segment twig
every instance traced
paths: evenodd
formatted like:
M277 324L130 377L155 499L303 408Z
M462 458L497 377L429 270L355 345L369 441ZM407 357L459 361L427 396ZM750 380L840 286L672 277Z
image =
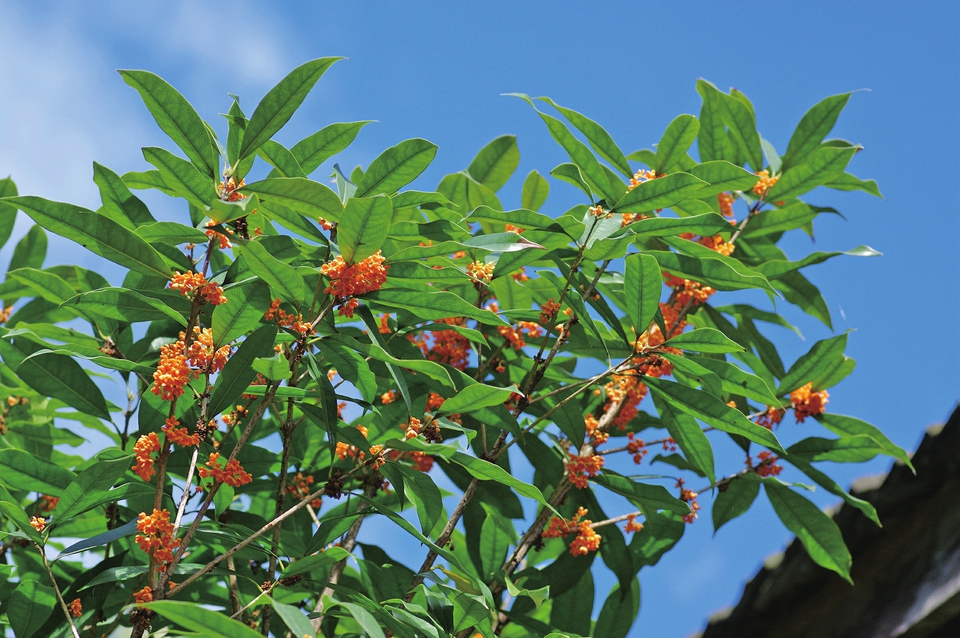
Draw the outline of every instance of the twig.
M53 586L59 604L65 616L74 638L80 638L80 635L72 619L70 611L65 602L55 577L50 567L45 554L44 549L38 542L34 544L40 554L42 561L44 567Z

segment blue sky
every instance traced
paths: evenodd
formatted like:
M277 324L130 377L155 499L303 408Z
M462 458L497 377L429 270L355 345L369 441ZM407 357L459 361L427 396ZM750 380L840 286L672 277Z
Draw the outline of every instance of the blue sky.
M350 58L333 66L279 139L289 144L333 121L376 120L338 160L344 166L365 165L385 148L409 137L425 137L440 146L436 161L415 186L430 190L444 174L465 168L479 147L504 132L518 135L522 166L501 194L507 208L518 206L521 177L534 168L544 174L565 159L527 105L502 93L544 94L601 122L626 151L652 147L675 114L700 112L694 81L702 76L724 89L734 86L753 99L761 134L782 151L803 112L826 95L858 89L833 134L864 145L849 168L856 176L878 180L885 201L860 193L816 192L809 201L838 208L847 217L818 219L815 247L804 241L786 245L791 258L816 250L845 250L864 243L884 253L883 258L841 258L805 271L825 295L838 331L855 328L847 353L859 362L855 373L832 391L829 409L874 422L903 447L914 448L926 426L944 419L960 397L957 206L960 84L960 46L955 34L960 11L955 3L721 2L648 2L322 3L182 2L0 3L0 176L12 175L22 192L96 207L99 199L91 177L94 160L121 172L146 169L140 146L169 145L132 89L114 71L119 68L148 68L173 83L215 127L230 104L226 93L238 93L248 113L267 90L297 64L316 57L339 55ZM780 549L789 536L762 497L750 512L713 536L708 511L658 567L642 572L642 609L635 635L684 636L699 628L710 613L733 602L765 556ZM815 320L787 309L806 337L805 343L785 331L773 333L788 363L830 332ZM555 182L545 212L557 214L576 201L574 191ZM862 474L884 471L889 463L877 460L866 466L831 468L842 484ZM66 243L53 238L47 264L77 259ZM818 493L817 503L828 506L835 499ZM0 255L4 264L13 242ZM167 202L149 199L160 210Z

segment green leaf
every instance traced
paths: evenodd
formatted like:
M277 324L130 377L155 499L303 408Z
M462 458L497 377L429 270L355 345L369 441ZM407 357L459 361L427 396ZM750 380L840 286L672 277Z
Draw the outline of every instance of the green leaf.
M35 635L54 614L56 603L56 597L55 590L34 580L22 580L9 595L9 599L5 605L10 625L16 638L27 638Z
M256 638L261 635L246 625L223 614L206 608L192 602L164 600L147 603L142 606L175 623L191 631L213 638Z
M8 268L8 273L24 267L41 268L46 256L48 242L46 234L40 225L36 224L16 243Z
M574 164L570 163L564 163L559 165L550 172L551 176L571 184L581 190L592 202L593 200L593 194L590 188L587 184L580 169Z
M755 473L747 473L724 484L724 488L718 494L712 506L712 517L715 531L719 530L724 524L745 513L750 507L759 493L760 484Z
M554 231L563 231L556 221L548 216L525 209L521 209L510 211L501 211L483 205L478 207L466 218L468 222L483 220L495 222L501 224L509 224L526 229L540 229Z
M726 191L745 191L751 189L760 177L729 162L722 160L716 160L699 164L689 169L690 174L710 184L698 191L696 196L700 199L713 196Z
M760 288L772 291L771 284L763 277L757 274L752 274L746 266L736 269L725 261L717 258L693 257L666 251L647 251L643 254L656 258L661 270L680 277L697 281L713 287L718 290L737 290L753 288Z
M880 454L886 453L884 447L868 435L856 435L833 439L828 439L817 437L809 437L794 444L786 449L790 454L799 456L810 462L825 461L848 463L859 463L868 461Z
M267 93L255 109L245 128L239 155L241 160L254 152L282 128L299 107L318 80L332 64L342 58L330 57L312 60L296 68Z
M145 147L142 151L144 158L158 169L165 183L179 195L195 206L203 209L219 198L210 178L204 175L192 164L161 148Z
M393 215L393 207L390 198L383 195L373 197L353 197L348 200L338 227L337 237L343 259L349 264L358 262L377 252L386 240Z
M706 353L716 353L739 352L746 349L727 337L720 331L712 328L704 327L695 330L683 333L664 342L663 346L668 346L690 351Z
M685 156L693 142L697 137L700 127L700 122L692 115L684 114L675 118L668 126L657 148L655 168L656 175L663 175Z
M778 398L761 378L753 374L746 372L734 364L726 361L707 357L688 356L678 358L716 374L721 381L723 390L728 393L741 395L758 401L762 401L765 405L778 406L780 402Z
M859 246L849 251L815 252L796 262L792 262L785 260L769 260L757 265L756 271L771 279L778 277L790 272L812 265L821 263L836 256L843 255L865 257L879 256L882 254L867 246Z
M724 160L734 160L736 154L730 143L723 121L723 108L720 101L720 92L711 82L701 79L696 83L696 89L702 98L702 106L699 117L701 127L698 136L698 148L701 161Z
M798 307L810 316L815 317L827 325L833 331L833 323L830 319L830 311L819 290L805 277L797 271L793 271L776 278L771 283L788 301Z
M104 288L73 296L62 302L61 307L75 308L83 312L87 312L121 321L134 322L154 321L160 319L172 319L184 326L188 325L184 316L160 300L147 297L133 290L122 288Z
M840 113L845 106L851 94L845 93L825 98L812 107L803 117L791 137L782 164L784 171L792 166L801 164L820 147L822 141L834 126Z
M437 146L424 139L413 138L387 149L372 162L357 185L356 197L368 197L380 194L392 194L415 179L429 166L436 154Z
M832 189L845 191L860 190L881 198L883 197L875 180L863 180L849 173L845 172L824 185Z
M274 381L288 380L292 374L287 359L279 355L270 357L262 357L254 359L251 365L252 369L261 374L269 380Z
M547 102L555 108L575 127L586 137L591 146L598 154L609 162L628 178L633 177L633 172L622 152L617 146L611 136L596 122L577 112L559 105L549 98L541 97L537 99Z
M96 461L78 475L64 490L53 514L52 526L58 526L92 508L112 500L117 500L117 496L111 493L114 485L132 465L132 455L127 455L111 459L112 453L104 452Z
M270 287L272 292L297 307L301 306L307 289L303 279L294 268L275 258L263 244L258 241L249 241L240 250L240 254L251 271L265 281Z
M708 236L723 232L730 232L731 226L728 221L718 214L711 212L692 216L679 218L669 217L653 217L632 222L627 227L628 231L638 236L649 237L665 236L669 237L678 235L682 233L691 233Z
M328 187L315 181L298 177L273 177L248 184L241 190L246 193L256 193L266 205L278 204L309 217L313 222L320 216L332 222L340 222L343 210L343 206L339 197Z
M763 167L763 155L753 110L744 96L740 99L734 95L728 95L721 92L719 94L723 120L729 128L730 135L740 148L742 156L746 158L755 171L760 171Z
M657 261L654 257L644 254L631 254L626 257L624 263L624 292L628 315L638 337L648 329L659 308L659 303L662 287L662 275Z
M388 289L366 294L364 299L387 306L405 309L421 319L434 320L462 316L473 319L486 325L501 326L509 325L497 315L488 310L479 309L455 294L446 291L430 292L398 289Z
M690 508L687 503L678 499L672 495L662 486L637 482L608 469L603 469L601 473L590 479L595 483L626 497L644 511L644 515L648 517L658 510L664 510L681 515L690 514Z
M882 446L885 454L898 459L913 470L912 464L909 455L901 448L897 446L876 427L857 418L841 415L824 413L813 417L830 431L842 436L857 436L864 435L868 436Z
M451 461L463 467L474 477L482 481L492 480L511 488L521 495L534 500L555 512L554 507L546 501L539 489L514 477L500 466L490 462L469 455L456 450L450 457Z
M17 212L16 208L6 205L2 201L3 198L16 196L18 194L16 186L13 180L8 177L0 180L0 247L4 246L9 239L14 227L16 220Z
M537 171L533 170L528 175L524 181L521 197L521 208L534 211L539 209L546 200L549 194L549 184L545 178Z
M0 512L7 518L15 524L27 537L36 542L42 542L40 535L29 523L28 517L22 506L20 505L19 500L14 498L7 489L0 485Z
M738 410L727 405L717 398L706 392L694 389L681 384L651 377L644 377L643 382L656 394L673 407L692 416L717 429L726 432L743 436L776 452L783 453L783 448L772 432L750 421Z
M844 357L843 353L846 347L848 334L844 333L840 335L815 343L808 352L799 358L790 368L781 381L776 393L780 396L785 395L808 383L812 383L814 391L822 389L822 382L832 374L838 365L842 364Z
M184 152L196 166L211 179L219 174L218 154L212 138L200 116L185 98L162 78L150 72L138 70L120 70L119 72L126 83L136 89L160 127Z
M840 497L849 505L858 509L878 526L881 526L876 510L873 505L866 501L851 495L844 490L831 478L811 465L805 458L792 454L783 458L815 481L819 485L831 493Z
M290 632L297 638L312 638L316 635L316 631L308 618L300 608L293 605L282 603L271 597L270 602L274 610L287 627Z
M468 174L478 182L496 192L505 184L516 169L520 161L520 157L515 135L504 135L495 139L482 148L467 169Z
M331 124L295 144L290 150L306 174L310 174L325 161L349 146L363 127L372 121L357 121L359 122L339 123Z
M246 338L237 350L228 360L218 377L213 389L207 413L212 416L232 409L235 401L246 391L247 387L256 377L256 372L251 368L254 360L261 357L267 357L272 354L274 342L277 332L276 325L264 325Z
M472 412L483 408L502 404L507 401L514 392L519 392L518 388L514 385L504 388L493 387L482 383L475 383L467 386L455 395L445 401L436 414L455 414Z
M33 455L25 451L14 449L2 449L0 453L0 483L13 490L33 491L58 497L63 491L76 477L74 473L56 464Z
M105 400L100 390L78 363L68 356L48 353L26 358L42 348L38 345L17 337L12 347L7 341L0 342L0 354L7 365L13 368L19 378L29 386L41 394L62 400L68 405L84 413L109 420L110 416Z
M555 628L568 632L573 632L578 635L590 635L592 625L591 618L593 611L595 595L594 578L588 569L573 587L558 596L554 596L549 619L551 628ZM554 633L549 635L558 638L570 638L565 634Z
M0 200L17 207L47 230L76 242L102 257L148 276L170 278L170 270L159 253L134 233L111 220L86 209L68 204L56 202L37 197L27 196Z
M399 464L390 464L399 472L403 479L403 483L406 495L412 502L417 513L423 533L428 536L439 520L443 512L441 492L429 475L405 465Z
M380 343L376 342L367 345L343 335L331 335L324 339L324 343L334 344L339 343L342 347L355 349L356 351L390 365L415 371L443 384L447 387L455 387L446 368L440 364L432 361L421 359L399 359L388 353Z
M844 173L846 166L860 147L847 147L841 148L823 147L818 150L804 163L792 167L784 172L776 184L771 188L766 197L767 201L774 201L791 199L799 196L819 186L829 183Z
M630 591L622 592L619 584L615 585L607 597L598 617L593 635L608 638L626 638L639 612L640 606L640 582L635 576L631 581Z
M98 186L105 209L109 210L111 218L127 228L134 230L141 225L156 222L144 203L131 193L129 189L120 176L108 168L94 162L94 181Z
M256 153L275 168L269 173L274 176L298 178L306 178L306 174L300 166L290 150L273 140L268 140L261 145Z
M570 132L564 124L555 118L540 112L528 96L520 94L508 94L522 99L528 102L546 124L551 136L566 152L572 161L580 170L593 191L605 199L609 205L618 199L619 194L611 188L608 178L593 152Z
M219 347L236 339L259 325L271 303L268 286L261 283L231 286L225 289L226 303L219 304L213 309L211 325L215 347Z
M124 174L121 178L129 188L141 190L154 189L174 197L177 195L166 183L158 170L139 171L131 171Z
M845 545L840 531L835 522L815 505L806 498L773 480L764 480L764 487L767 495L777 514L786 527L797 536L814 562L837 573L851 584L850 571L852 559Z
M133 519L122 525L80 541L75 543L64 549L57 555L56 560L66 556L86 551L90 549L108 544L124 537L133 535L137 533L138 519ZM154 489L148 488L147 492L152 495ZM129 484L123 487L132 487L139 484Z
M209 240L204 231L174 222L149 222L134 229L134 232L148 243L161 243L173 246L185 243L201 244Z
M657 209L667 208L683 201L707 185L704 181L688 173L678 172L659 178L645 181L623 195L611 210L620 213L640 213L647 212Z
M19 269L8 272L7 277L25 285L36 292L39 297L56 304L60 304L63 300L74 296L75 291L67 282L52 272L39 270L32 268L17 268Z
M716 484L714 457L712 447L706 435L693 417L671 407L669 403L660 396L655 394L654 398L661 420L671 436L676 442L688 462L694 466L699 473L707 477L712 485Z
M325 339L320 341L319 345L324 357L338 372L342 378L352 383L360 392L363 399L369 402L373 402L377 394L377 385L376 378L363 356L355 349L348 347L345 343L332 339Z

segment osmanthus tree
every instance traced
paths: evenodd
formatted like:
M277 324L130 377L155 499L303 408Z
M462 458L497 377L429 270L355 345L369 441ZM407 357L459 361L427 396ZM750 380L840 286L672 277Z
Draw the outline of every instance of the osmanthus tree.
M876 185L844 171L860 147L827 136L850 95L829 96L805 114L782 155L758 134L750 100L699 81L702 110L671 121L657 148L625 155L599 124L548 99L523 97L571 159L549 174L582 190L581 203L564 212L545 206L550 182L535 170L525 177L519 207L507 211L496 194L519 165L516 138L501 136L482 149L467 169L444 177L435 191L402 190L430 164L438 148L424 139L404 140L348 175L335 166L335 189L309 175L352 142L366 122L332 123L288 149L273 139L336 58L308 61L285 78L246 116L237 100L230 105L223 139L166 81L146 71L120 72L179 150L142 149L151 170L121 174L94 163L102 205L97 211L17 193L12 180L1 181L0 224L7 239L19 209L36 223L15 248L2 290L0 461L0 619L17 637L198 632L206 636L625 636L639 611L639 573L675 545L709 493L716 528L749 509L762 487L781 519L819 564L849 579L851 558L833 521L806 498L804 486L777 479L784 461L876 522L874 508L847 493L814 464L821 461L860 462L882 453L910 462L876 427L825 411L828 389L853 371L844 333L819 342L789 367L757 325L792 326L772 309L790 302L830 326L828 306L801 270L839 254L817 252L792 261L777 245L788 231L812 233L817 215L837 212L798 199L818 186L879 194ZM48 231L61 236L114 263L103 274L74 265L43 266ZM379 516L419 543L423 555L397 557L397 548L364 543L364 523ZM158 221L133 190L156 189L184 203L176 219ZM774 433L789 412L812 435L785 449ZM763 290L771 303L715 305L717 291ZM746 463L717 468L713 445L730 441L741 449ZM596 592L591 567L603 563L617 576L613 591ZM88 459L69 453L88 438L105 443ZM597 619L590 618L597 597L605 599Z

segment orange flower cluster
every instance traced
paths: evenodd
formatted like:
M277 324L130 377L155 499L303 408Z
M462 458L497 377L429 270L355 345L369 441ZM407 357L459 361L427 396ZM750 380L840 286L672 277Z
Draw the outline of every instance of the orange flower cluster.
M276 298L272 302L265 314L264 319L268 321L276 320L279 326L289 328L303 335L316 332L308 322L304 322L302 314L293 315L280 308L281 302L280 298Z
M0 308L0 325L5 324L8 320L12 313L13 307L11 306L8 306Z
M228 344L215 349L211 328L200 328L196 326L193 329L193 339L189 347L186 351L188 364L194 368L194 378L199 377L200 372L209 369L212 374L221 371L230 355L230 348ZM179 343L185 344L185 332L179 332Z
M335 453L341 460L345 460L348 458L357 458L361 460L365 457L365 453L361 451L355 446L342 442L337 442ZM361 425L356 425L358 431L366 438L369 429Z
M723 192L717 196L721 214L725 217L733 217L734 213L732 208L736 198L732 193Z
M177 271L171 278L169 286L171 289L179 291L182 295L192 300L197 292L201 295L205 301L213 305L220 305L227 301L219 284L212 282L208 282L203 274L190 271L183 273Z
M776 184L779 179L779 176L770 176L768 170L761 170L761 171L754 173L760 177L757 183L753 186L752 190L757 196L761 198L765 197L768 191Z
M381 402L386 405L393 403L396 399L396 391L391 389L387 392L381 395Z
M524 335L529 338L537 338L543 336L545 333L543 329L538 323L525 321L520 321L515 326L502 326L498 327L498 331L511 345L515 350L519 350L526 346Z
M758 455L758 464L753 469L760 477L777 476L782 472L783 467L775 463L780 459L768 451L761 451ZM752 460L748 455L747 460L748 464L752 466Z
M685 279L680 278L668 273L664 273L665 286L674 288L675 293L676 305L681 309L689 305L693 307L706 302L717 290L700 283ZM669 327L666 314L664 316L665 324Z
M381 315L378 331L381 334L390 334L392 331L388 323L390 315L386 314Z
M219 243L219 248L223 250L228 248L232 248L232 244L228 236L224 234L212 229L212 227L216 226L218 222L210 221L205 224L208 229L204 232L208 238L212 239L216 238ZM228 233L233 234L233 230L226 228Z
M328 231L333 228L335 224L326 219L322 217L318 217L318 221L322 229Z
M466 337L453 330L434 331L428 335L424 332L416 336L412 335L408 337L411 341L420 348L426 359L449 365L460 370L465 370L468 364L470 352L470 342ZM462 317L452 317L437 320L437 323L462 326L466 324L466 319Z
M557 538L564 537L571 533L577 532L577 536L570 546L570 554L574 556L585 555L592 551L596 551L599 547L601 538L591 526L592 521L586 519L580 520L588 514L586 508L580 507L574 517L569 520L554 516L549 523L547 528L542 533L542 538Z
M383 454L384 446L380 444L369 447L369 452L373 458L371 466L374 471L378 470L387 462Z
M352 319L354 310L359 303L353 297L380 289L385 283L389 266L384 264L385 259L379 251L355 264L347 264L339 254L334 260L321 266L321 273L329 278L330 282L324 292L331 294L341 303L339 313Z
M807 416L814 416L824 412L824 407L828 402L829 395L827 391L823 390L816 392L812 392L812 382L807 384L790 393L790 399L794 409L795 418L798 423L802 423Z
M591 206L588 210L591 215L599 219L603 219L608 218L613 216L613 212L605 212L600 204L592 207Z
M421 421L417 418L411 416L407 422L400 425L401 429L405 429L405 439L409 439L417 437L420 433L422 425Z
M40 494L39 499L37 502L36 507L37 511L44 513L53 511L56 507L60 499L51 495Z
M627 449L628 453L633 455L634 462L639 465L642 461L643 457L649 453L643 440L635 438L635 434L631 431L628 435L628 440Z
M683 516L683 521L686 523L691 523L699 517L697 513L700 509L697 499L698 493L687 489L683 487L684 482L682 478L677 481L676 487L680 488L680 500L688 503L691 508L691 512Z
M219 462L220 454L214 451L210 455L205 467L198 467L197 471L200 478L205 478L212 477L215 482L220 483L225 483L233 487L238 487L252 482L252 476L243 469L239 462L235 459L229 460L222 468Z
M669 437L663 441L662 446L664 451L672 452L676 452L678 448L675 441L672 437Z
M151 515L141 512L137 524L137 529L140 533L136 535L135 540L143 551L151 555L160 572L165 572L169 564L173 559L173 550L180 546L182 540L173 537L173 525L170 521L170 511L154 509Z
M772 431L774 426L780 423L785 410L771 406L767 406L767 411L756 419L756 424L758 425Z
M43 517L33 516L30 519L29 524L38 532L42 532L46 525L47 520Z
M505 224L505 232L515 232L521 235L527 229L510 224Z
M79 618L82 614L82 604L80 598L76 598L69 604L68 608L70 612L72 617Z
M655 170L647 170L639 169L630 180L629 186L629 190L632 190L639 185L650 180L665 177L665 175L658 175Z
M137 604L141 604L145 603L152 602L153 598L152 594L152 590L150 586L145 586L140 590L134 593L134 599Z
M540 322L544 327L554 323L561 305L555 301L555 298L551 297L547 302L541 304Z
M238 201L246 198L248 196L235 191L245 186L245 181L241 180L239 184L235 181L234 177L230 177L226 182L221 181L217 187L218 196L220 199L232 202Z
M135 465L130 469L145 481L149 481L156 472L154 468L153 452L160 452L160 443L157 433L153 432L139 437L134 447Z
M184 344L179 341L161 347L160 356L158 367L153 376L154 384L151 390L153 394L167 401L173 400L183 394L185 385L190 381L191 371L187 363L187 358L184 353Z
M466 265L466 274L478 283L489 283L492 279L493 273L495 269L495 263L493 262L485 263L476 259L476 261Z
M593 446L595 448L607 441L609 437L609 433L600 429L599 420L592 414L588 414L584 417L585 425L585 432L588 440Z
M200 437L196 433L192 435L188 434L187 428L178 428L179 421L172 416L167 418L164 424L160 430L165 434L166 440L184 447L194 447L199 445Z
M641 531L643 528L643 524L637 523L635 522L636 514L631 514L627 516L627 523L624 528L624 531L628 533L633 533Z
M286 491L294 496L298 500L302 500L311 494L313 490L309 487L314 483L314 477L310 475L304 476L301 472L297 472L290 484L285 487ZM319 497L310 501L310 506L318 510L322 506L322 501Z
M727 256L731 255L736 248L734 244L727 242L718 234L713 236L706 237L702 237L696 242L705 246L718 253Z
M525 267L521 267L518 271L511 274L511 278L518 282L524 282L529 280L529 276L525 274Z
M570 482L576 487L580 489L584 489L588 487L588 477L594 477L604 465L604 458L598 454L586 457L576 457L564 465L568 473Z

